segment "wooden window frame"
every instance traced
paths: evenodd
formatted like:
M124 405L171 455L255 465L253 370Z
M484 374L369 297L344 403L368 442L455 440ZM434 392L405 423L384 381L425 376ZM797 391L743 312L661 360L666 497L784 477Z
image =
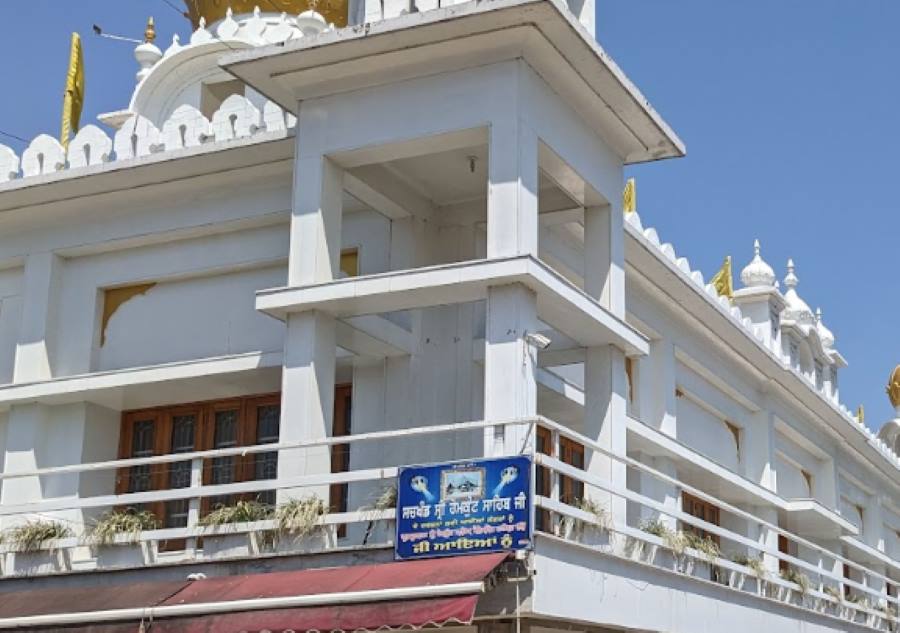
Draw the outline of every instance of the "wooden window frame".
M237 435L237 446L250 446L256 444L256 427L254 411L257 407L282 403L280 392L260 395L189 403L127 411L123 412L120 425L119 459L131 458L134 427L137 422L151 420L154 424L153 455L171 454L171 436L174 418L180 415L195 414L194 451L210 450L214 446L215 414L220 411L238 410ZM234 481L254 481L255 455L249 455L236 458ZM168 479L171 465L167 463L151 467L151 490L169 490ZM126 494L129 489L129 468L121 468L116 475L116 494ZM155 502L147 506L164 525L167 513L164 502ZM205 459L203 467L203 485L210 485L212 478L212 459ZM211 510L209 497L204 497L201 503L201 514ZM252 498L252 492L238 498Z
M343 384L335 386L334 411L332 425L332 437L340 437L350 435L352 431L352 384ZM329 511L334 512L346 512L348 508L349 496L349 487L347 483L341 484L330 484L329 489ZM331 451L331 473L349 472L350 462L350 444L333 444ZM346 536L346 524L340 524L337 528L337 534L339 538Z
M682 511L685 513L705 521L719 527L721 518L721 511L719 507L711 503L705 501L686 492L682 492ZM718 535L712 534L690 524L683 524L683 531L695 534L701 538L708 538L713 541L716 545L720 545L720 539Z

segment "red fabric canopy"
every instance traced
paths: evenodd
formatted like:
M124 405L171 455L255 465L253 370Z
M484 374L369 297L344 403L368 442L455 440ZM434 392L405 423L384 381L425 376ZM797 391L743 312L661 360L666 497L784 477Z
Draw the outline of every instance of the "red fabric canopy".
M471 623L479 596L477 591L460 595L440 595L439 588L434 596L411 599L381 599L345 604L338 594L396 589L436 587L484 580L507 556L501 553L450 558L210 578L191 582L151 583L70 589L43 590L0 594L0 619L25 616L79 613L76 624L63 627L42 626L34 630L103 633L136 633L140 623L129 617L115 623L93 623L91 612L112 609L164 607L153 622L144 621L146 633L243 633L293 631L349 631L421 627L434 625ZM213 614L165 617L165 608L184 605L227 604L235 601L274 598L290 598L297 596L325 596L319 605L313 606L218 612ZM334 603L328 604L328 594L335 594Z

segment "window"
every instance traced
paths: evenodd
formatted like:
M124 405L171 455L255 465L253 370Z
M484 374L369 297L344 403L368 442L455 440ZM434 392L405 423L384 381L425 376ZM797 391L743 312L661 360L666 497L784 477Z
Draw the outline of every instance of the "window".
M564 437L559 438L559 461L583 470L585 466L585 450L583 445ZM584 498L584 486L582 482L560 474L559 479L559 499L562 503L573 504ZM550 470L545 467L537 467L535 490L536 494L547 497L552 495L552 482ZM553 455L554 450L551 430L538 426L536 437L536 452L546 455ZM548 511L541 511L536 514L536 529L544 531L550 531L550 517Z
M720 513L719 508L688 493L682 493L682 509L685 513L717 526L720 525ZM719 537L692 525L684 525L682 529L686 532L690 532L702 538L708 538L719 545Z
M159 408L123 413L120 440L120 458L133 458L167 454L188 453L201 450L278 442L279 435L280 395L270 395ZM246 456L225 456L206 460L203 466L203 481L205 485L230 483L274 478L277 474L277 452ZM117 478L117 494L182 488L191 486L191 460L186 460L155 466L136 466L121 470ZM165 527L183 527L187 525L189 500L150 504L147 508L155 513ZM219 505L232 503L238 500L233 496L205 498L201 505L201 513ZM257 494L241 495L241 499L254 498L267 503L274 503L274 491L265 491Z
M824 370L823 363L818 360L814 360L815 381L815 385L818 390L822 390L824 387Z
M780 324L780 314L778 310L772 305L770 305L770 313L771 333L771 337L774 342L777 338L777 334Z
M342 250L340 257L340 271L348 277L354 277L359 275L359 249L356 248Z
M351 434L352 404L352 385L341 385L336 388L334 410L332 437L346 436ZM331 473L348 472L350 464L350 444L334 444L331 450ZM330 485L330 512L346 512L348 508L348 483ZM346 537L346 525L341 523L338 527L337 533L338 537Z
M632 413L635 402L635 360L630 357L626 357L625 362L625 367L627 383L626 413Z
M785 534L778 534L778 551L783 554L792 555L791 550L791 543ZM779 572L785 572L790 568L790 564L785 560L779 558Z

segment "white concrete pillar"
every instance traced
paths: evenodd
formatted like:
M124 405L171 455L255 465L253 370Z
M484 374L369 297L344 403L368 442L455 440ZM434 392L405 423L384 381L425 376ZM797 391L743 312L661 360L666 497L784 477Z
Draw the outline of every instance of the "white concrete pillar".
M640 378L637 396L640 400L640 417L643 422L671 437L677 437L677 400L675 395L676 383L676 366L674 345L670 339L651 341L649 355L640 361Z
M291 286L325 282L339 277L341 241L343 181L343 170L329 159L319 154L304 156L298 155L294 172L293 210L291 219L288 282Z
M750 536L756 540L760 545L765 547L770 551L778 551L778 533L774 530L756 523L752 523L749 527ZM748 509L753 515L773 525L778 525L778 513L776 508L765 506L757 506ZM765 569L771 574L777 576L779 569L779 560L776 556L769 554L765 554L762 556Z
M623 213L613 210L610 205L585 207L585 291L616 316L624 319L625 311L624 231Z
M626 435L625 412L627 393L627 381L625 373L625 359L623 351L611 346L587 348L585 362L585 383L584 434L596 441L609 453L626 456ZM586 449L586 469L591 473L599 476L618 489L626 488L626 468L623 461ZM624 525L626 518L626 502L621 496L598 494L610 510L613 521L616 525Z
M487 258L504 257L526 254L538 255L538 140L535 132L516 116L511 115L506 120L494 121L490 129L487 208Z
M52 378L52 365L51 358L55 325L57 290L62 260L52 252L28 255L24 269L22 315L14 367L14 382L20 383L46 380Z
M777 487L777 475L775 470L774 425L774 414L766 408L767 402L763 401L763 409L753 414L749 424L745 425L744 438L744 455L742 461L744 470L744 474L747 478L769 490L776 491Z
M287 443L319 439L330 437L333 429L335 378L335 321L332 316L319 312L303 312L289 315L286 329L282 381L282 402L280 440ZM279 452L278 479L327 473L331 471L330 452L328 446L303 449L289 449ZM328 500L328 486L314 489L279 490L277 497L280 501L288 496L309 496L315 492L324 500Z
M537 331L536 298L532 291L519 283L489 288L487 303L485 347L485 375L484 416L486 420L516 419L534 416L537 411L537 398L535 377L537 354L535 347L526 340L526 334ZM508 426L504 428L487 428L485 432L485 455L518 454L524 447L533 445L535 433L529 433L527 426Z

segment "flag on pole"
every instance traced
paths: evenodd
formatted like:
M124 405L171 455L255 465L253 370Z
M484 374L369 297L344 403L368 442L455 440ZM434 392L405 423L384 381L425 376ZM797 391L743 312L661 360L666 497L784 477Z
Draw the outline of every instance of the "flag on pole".
M60 141L63 146L67 148L71 135L78 132L84 99L84 66L81 39L77 33L72 33L70 58L66 81L62 118Z
M626 183L623 193L623 208L625 215L636 211L636 187L634 178L629 178Z
M733 287L732 265L731 256L727 256L724 261L723 265L710 281L719 295L732 299L734 294Z

